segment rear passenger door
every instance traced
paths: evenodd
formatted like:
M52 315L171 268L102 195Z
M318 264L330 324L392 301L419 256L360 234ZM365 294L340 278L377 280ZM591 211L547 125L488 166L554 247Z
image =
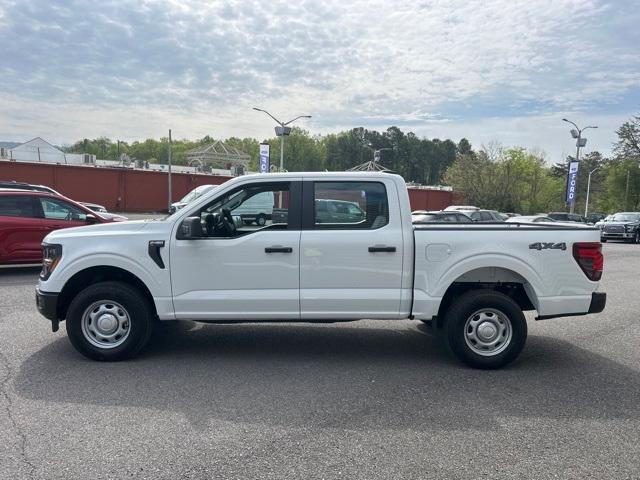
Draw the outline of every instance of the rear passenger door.
M39 263L42 259L41 243L45 235L42 220L38 216L35 206L36 200L28 195L2 195L0 199L0 263L4 264L11 263Z
M303 188L303 229L301 237L300 262L300 298L301 316L303 320L326 319L395 318L399 316L403 259L403 234L398 202L389 202L388 197L397 198L395 183L384 179L379 181L305 181ZM325 204L334 202L357 207L365 214L340 217L335 217L329 222L319 209Z

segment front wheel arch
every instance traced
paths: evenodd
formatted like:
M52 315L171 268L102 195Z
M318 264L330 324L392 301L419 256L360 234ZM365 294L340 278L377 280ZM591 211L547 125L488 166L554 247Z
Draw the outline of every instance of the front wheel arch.
M65 284L60 293L57 309L58 318L62 320L66 318L69 306L75 296L83 289L93 284L106 281L113 281L125 283L134 287L142 293L150 304L153 309L154 315L157 315L155 303L152 295L149 289L141 279L132 273L119 267L107 266L94 266L80 271L74 274Z
M69 305L66 327L68 338L77 351L88 358L101 361L119 361L134 357L146 346L151 336L155 322L155 315L152 307L142 292L130 284L114 281L106 281L92 284L78 292Z

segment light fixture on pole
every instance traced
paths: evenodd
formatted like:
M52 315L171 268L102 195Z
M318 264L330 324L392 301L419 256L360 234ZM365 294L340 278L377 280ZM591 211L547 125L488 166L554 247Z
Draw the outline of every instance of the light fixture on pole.
M562 121L569 123L576 128L571 130L570 131L572 138L576 139L576 156L575 161L579 163L580 148L586 146L587 139L582 137L582 132L587 129L592 128L592 129L599 128L596 126L588 126L581 129L573 122L563 117ZM570 213L574 213L575 202L570 202Z
M584 215L586 219L588 212L589 201L590 189L591 178L592 174L600 168L600 166L597 166L589 172L588 178L588 182L586 196L585 207L585 211Z
M312 115L302 115L298 116L287 122L283 122L279 120L274 116L266 110L255 107L252 109L258 111L265 113L275 121L279 125L275 127L276 136L279 136L281 139L280 154L280 171L284 171L284 158L283 154L284 148L284 136L290 135L292 128L288 126L288 125L301 118L312 118Z

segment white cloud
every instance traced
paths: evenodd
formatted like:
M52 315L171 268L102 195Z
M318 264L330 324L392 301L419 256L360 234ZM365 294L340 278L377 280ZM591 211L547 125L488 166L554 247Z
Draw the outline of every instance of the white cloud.
M109 3L67 0L53 3L46 1L0 2L0 38L8 39L0 51L0 97L6 100L0 112L0 137L9 139L40 135L68 141L98 133L112 137L133 138L162 134L169 126L191 137L205 134L267 137L273 132L268 119L250 109L254 104L286 117L311 113L315 118L306 124L312 131L334 131L342 127L367 126L385 128L393 124L430 136L433 130L441 137L467 136L477 144L494 130L498 141L541 146L555 155L562 150L562 137L550 142L563 128L548 120L549 130L529 129L528 125L547 126L543 119L561 118L567 110L581 117L623 120L640 108L640 59L635 48L640 43L639 12L632 0L609 4L602 0L485 0L309 1L128 1ZM521 122L526 128L510 129Z

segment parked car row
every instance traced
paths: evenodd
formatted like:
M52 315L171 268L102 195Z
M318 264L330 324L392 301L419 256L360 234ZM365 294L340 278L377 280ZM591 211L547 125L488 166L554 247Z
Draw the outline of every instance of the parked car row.
M47 234L58 229L101 223L119 222L129 220L125 217L107 212L103 205L75 202L47 186L5 181L0 183L0 265L33 264L42 262L42 241Z
M483 210L474 206L462 205L464 206L450 206L441 211L435 211L417 210L411 213L413 224L449 222L459 223L478 222L503 222L526 224L553 224L557 226L595 226L601 229L601 241L605 242L609 240L621 240L633 243L640 243L640 212L622 212L606 216L600 213L592 213L585 217L578 214L563 212L551 212L547 214L542 213L534 215L520 215L512 213L502 213L492 210Z

